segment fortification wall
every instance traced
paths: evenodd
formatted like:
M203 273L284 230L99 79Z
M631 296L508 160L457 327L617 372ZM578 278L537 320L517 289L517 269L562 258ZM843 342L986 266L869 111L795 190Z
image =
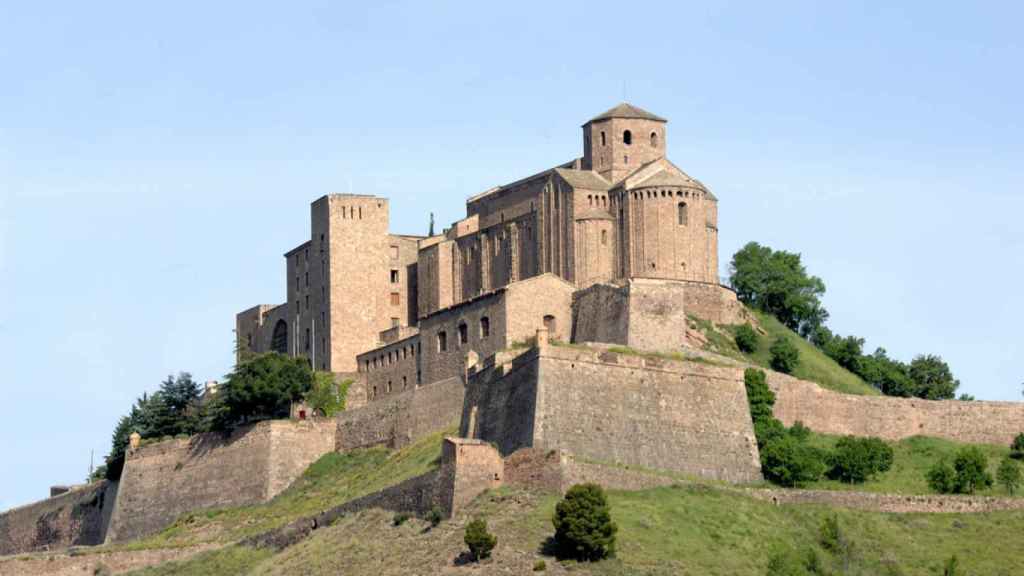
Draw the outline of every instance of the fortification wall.
M446 380L394 394L360 408L343 412L336 418L335 450L342 451L378 445L399 448L428 433L440 430L458 421L463 404L465 389L461 378L450 378Z
M503 455L521 448L562 449L574 455L612 463L667 470L730 481L748 481L761 479L758 455L742 380L737 378L735 370L723 373L712 367L570 347L549 346L525 353L511 363L490 367L471 377L462 431L497 444Z
M627 285L629 310L628 345L641 350L662 351L679 350L685 343L686 312L685 305L685 289L682 283L675 281L644 279L633 279Z
M918 435L937 437L960 442L1009 445L1016 435L1024 431L1024 403L946 400L940 401L893 397L848 395L824 389L813 383L799 380L779 373L769 372L768 383L777 396L773 414L787 426L799 420L812 430L829 434L865 436L875 436L891 440L896 440Z
M572 342L600 342L626 345L628 341L629 309L627 298L623 287L606 284L595 284L588 288L575 292L573 302L573 321Z
M741 324L749 321L749 314L738 300L735 292L716 283L692 281L685 281L684 286L684 299L686 312L705 320L720 324Z
M268 500L286 488L308 465L333 448L334 422L294 421L268 421L236 430L228 436L215 433L198 435L188 439L175 439L144 446L129 452L122 475L118 497L107 535L107 542L122 542L155 533L184 513L205 508L252 504Z
M84 486L78 487L54 497L0 513L0 556L40 550L49 550L63 548L74 545L97 545L103 542L110 508L113 506L118 486L105 480Z

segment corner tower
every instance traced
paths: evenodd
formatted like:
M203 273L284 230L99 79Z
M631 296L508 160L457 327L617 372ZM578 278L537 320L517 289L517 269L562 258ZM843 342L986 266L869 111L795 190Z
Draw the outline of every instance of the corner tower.
M627 103L623 103L593 118L582 126L584 150L581 168L595 171L611 182L617 182L640 166L664 157L667 133L666 128L667 120Z

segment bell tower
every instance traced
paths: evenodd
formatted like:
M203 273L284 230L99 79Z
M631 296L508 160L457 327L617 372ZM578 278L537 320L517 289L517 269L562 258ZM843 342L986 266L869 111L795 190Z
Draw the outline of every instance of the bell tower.
M627 103L623 103L593 118L582 126L584 151L581 168L595 171L614 184L642 165L665 156L665 151L667 132L666 128L667 120Z

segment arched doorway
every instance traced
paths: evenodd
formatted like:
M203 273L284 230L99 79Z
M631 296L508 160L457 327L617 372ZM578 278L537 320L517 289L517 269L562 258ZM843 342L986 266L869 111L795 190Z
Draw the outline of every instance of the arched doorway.
M288 354L288 330L287 323L283 320L279 320L276 324L272 333L271 350L283 354Z

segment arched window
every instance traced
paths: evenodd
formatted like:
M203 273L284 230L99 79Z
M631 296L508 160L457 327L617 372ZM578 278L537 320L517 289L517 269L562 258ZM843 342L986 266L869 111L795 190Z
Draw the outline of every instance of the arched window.
M650 140L651 146L657 148L658 144L658 136L656 132L651 132L650 136Z
M678 205L678 224L684 226L688 224L688 217L687 204L684 202L680 202Z
M601 244L603 245L607 245L607 230L601 230Z
M448 346L447 345L447 336L445 331L440 331L437 336L437 344L439 352L443 352L447 351Z
M288 354L288 330L287 323L283 320L279 320L275 326L272 335L271 346L271 350L283 354Z
M626 129L623 133L623 141L625 145L631 145L632 138L631 131Z
M480 338L488 338L490 333L490 326L489 317L483 316L480 320Z
M600 135L601 137L601 146L606 146L606 136L604 131L601 131Z
M550 338L554 338L557 328L557 322L555 316L551 315L545 315L543 318L543 325L548 331Z

